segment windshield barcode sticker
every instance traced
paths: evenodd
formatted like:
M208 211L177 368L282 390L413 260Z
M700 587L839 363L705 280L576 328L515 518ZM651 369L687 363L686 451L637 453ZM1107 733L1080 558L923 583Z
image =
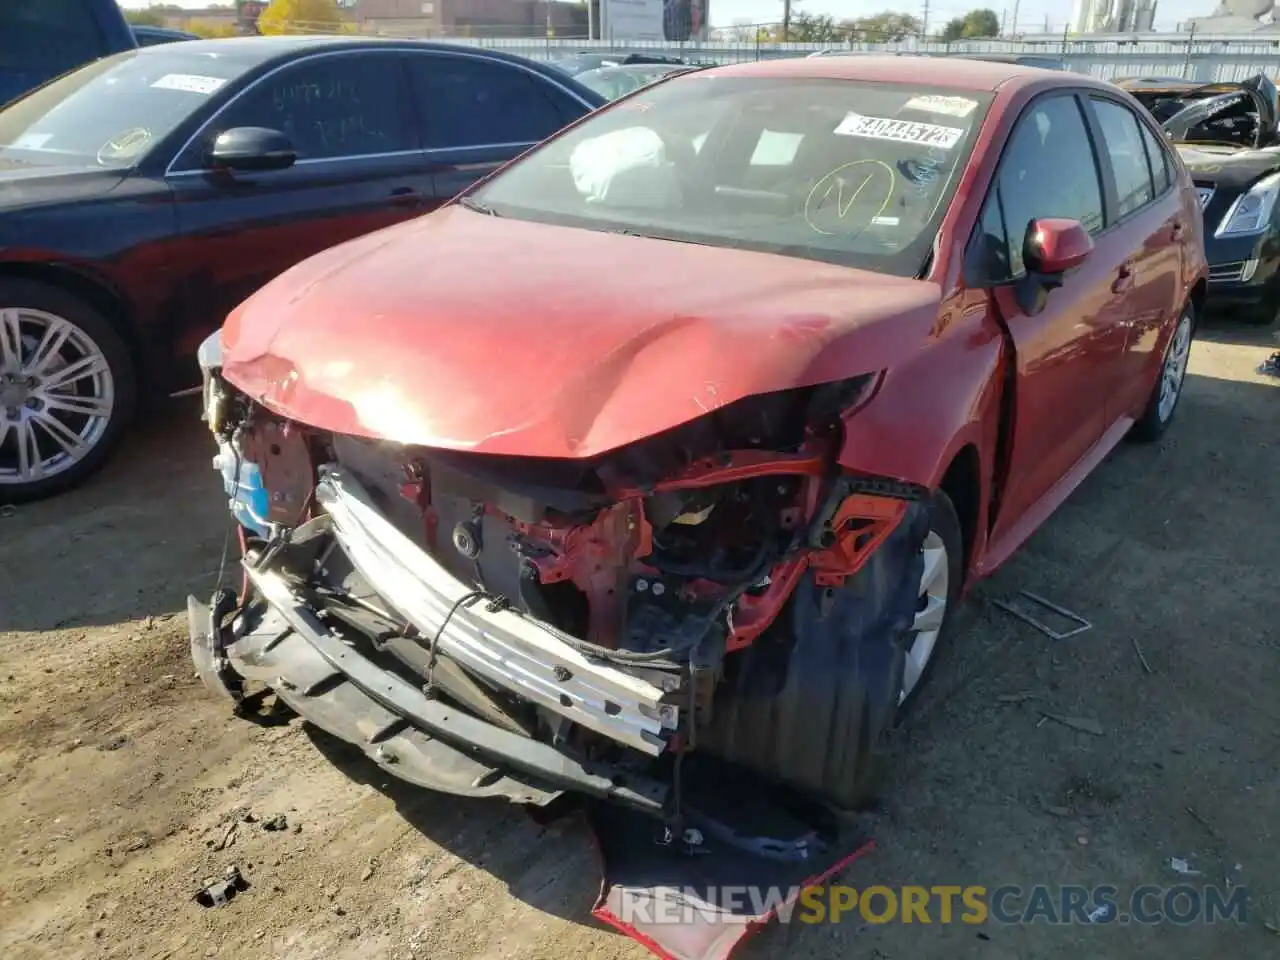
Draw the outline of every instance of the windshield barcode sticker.
M833 132L838 135L851 136L933 146L948 149L953 148L965 134L964 129L919 122L867 116L850 112Z
M166 74L150 84L152 88L177 90L208 95L213 93L227 82L223 78L184 74Z

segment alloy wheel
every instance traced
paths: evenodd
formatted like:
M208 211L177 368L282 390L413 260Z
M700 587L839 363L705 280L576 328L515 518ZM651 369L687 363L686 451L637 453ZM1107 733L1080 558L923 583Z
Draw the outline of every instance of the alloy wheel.
M930 531L922 547L923 567L919 591L919 601L912 629L912 638L906 652L899 703L905 701L917 686L934 652L947 610L949 595L950 562L945 542L936 532Z
M100 345L75 324L52 313L25 307L0 309L0 486L39 481L65 472L89 454L107 431L115 406L115 384L110 365Z
M1180 395L1188 363L1192 334L1191 315L1184 313L1175 330L1167 350L1161 374L1160 390L1157 402L1157 414L1162 424L1171 417Z

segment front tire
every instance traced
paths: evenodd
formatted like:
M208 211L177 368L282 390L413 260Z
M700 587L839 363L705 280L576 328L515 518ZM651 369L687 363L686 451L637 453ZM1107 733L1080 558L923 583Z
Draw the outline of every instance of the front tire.
M1192 304L1186 304L1167 345L1159 373L1143 413L1131 429L1128 437L1139 442L1151 442L1160 438L1171 423L1182 393L1195 324L1195 312Z
M59 287L28 280L0 281L0 503L16 503L49 497L78 485L102 467L134 413L137 391L134 367L129 351L113 324L88 303Z
M902 524L840 589L819 588L810 574L803 578L777 620L750 648L729 656L725 678L717 692L712 721L700 735L701 748L841 808L860 809L873 803L888 769L887 735L917 698L948 639L963 573L963 545L957 513L946 494L938 491L929 503L913 505ZM906 667L912 651L921 655L914 668Z

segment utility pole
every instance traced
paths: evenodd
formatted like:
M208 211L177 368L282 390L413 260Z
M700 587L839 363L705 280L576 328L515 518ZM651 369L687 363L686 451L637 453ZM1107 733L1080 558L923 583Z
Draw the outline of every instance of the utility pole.
M930 5L929 0L924 0L923 5L923 11L921 25L921 29L922 39L927 39L928 35L929 17L929 11Z
M792 0L783 0L782 42L789 42L789 31L791 20L791 14Z
M1012 20L1010 34L1015 37L1018 33L1018 20L1020 0L1016 0L1013 7Z

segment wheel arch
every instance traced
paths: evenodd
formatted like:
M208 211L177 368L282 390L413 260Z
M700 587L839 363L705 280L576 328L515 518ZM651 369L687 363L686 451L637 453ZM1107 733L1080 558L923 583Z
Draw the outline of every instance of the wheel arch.
M1196 280L1189 293L1188 299L1194 309L1193 328L1197 326L1202 315L1208 292L1208 286L1206 277L1201 277Z
M979 531L982 527L983 482L980 456L976 444L967 441L952 457L943 475L938 487L951 501L960 522L964 555L963 569L967 572L971 568Z
M23 280L39 282L64 291L82 299L100 313L120 335L128 348L134 362L134 368L139 380L144 379L147 366L144 362L142 341L132 318L132 312L125 297L104 278L88 275L69 266L45 263L0 261L0 282L8 280Z

